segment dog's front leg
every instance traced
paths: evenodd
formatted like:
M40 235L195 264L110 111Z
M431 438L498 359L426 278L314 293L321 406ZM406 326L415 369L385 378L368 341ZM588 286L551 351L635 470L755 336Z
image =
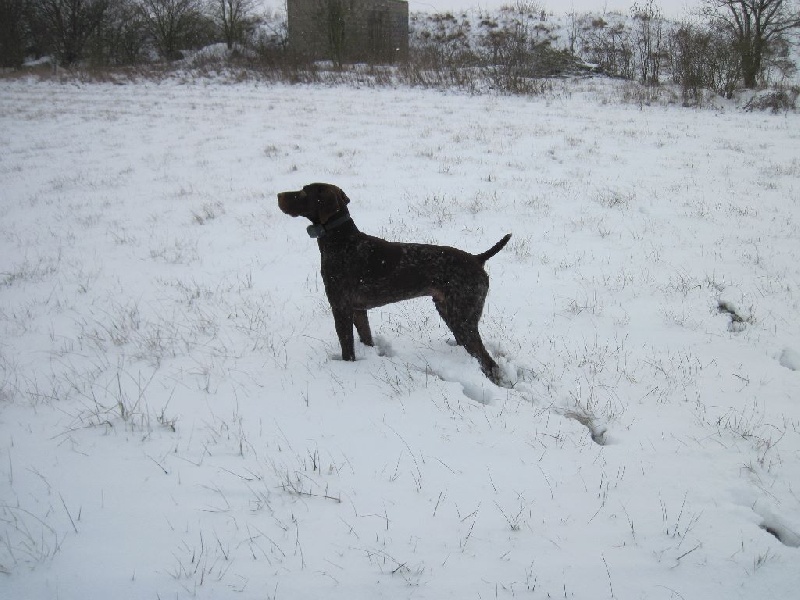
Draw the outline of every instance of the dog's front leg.
M340 343L342 351L342 359L346 361L355 361L353 323L353 309L350 307L332 306L332 310L335 323L335 327Z

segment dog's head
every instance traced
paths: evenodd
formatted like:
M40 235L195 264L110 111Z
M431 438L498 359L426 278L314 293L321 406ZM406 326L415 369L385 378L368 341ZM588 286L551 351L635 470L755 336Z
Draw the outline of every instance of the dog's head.
M350 201L346 194L338 187L330 184L320 183L313 183L303 187L302 190L278 193L278 206L284 213L294 217L302 216L307 218L317 225L324 225L335 215L342 212L347 212L346 206Z

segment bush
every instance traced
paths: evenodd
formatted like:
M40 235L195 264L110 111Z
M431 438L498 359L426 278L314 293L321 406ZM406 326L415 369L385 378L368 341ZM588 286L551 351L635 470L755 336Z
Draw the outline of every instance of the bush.
M672 32L669 38L669 52L674 82L680 84L685 105L697 105L701 103L704 89L710 89L727 98L731 98L741 75L741 67L731 38L723 31L707 27L684 24Z
M547 22L547 16L536 3L523 3L501 8L496 14L481 13L473 23L466 13L456 17L451 13L433 15L413 14L411 20L410 58L403 68L404 75L414 85L453 85L473 91L486 86L499 91L514 93L539 93L544 87L537 79L576 73L585 69L585 64L567 51L553 48L552 43L556 38L553 26Z
M616 17L613 23L602 18L592 19L590 23L583 25L580 37L580 50L587 56L588 60L598 65L602 72L614 77L620 77L626 79L634 79L635 72L633 42L631 38L631 34L622 16L609 14L608 18Z
M745 106L745 110L749 111L758 110L769 110L774 113L783 112L796 109L797 101L800 94L800 87L796 86L787 88L783 88L755 95L749 100Z

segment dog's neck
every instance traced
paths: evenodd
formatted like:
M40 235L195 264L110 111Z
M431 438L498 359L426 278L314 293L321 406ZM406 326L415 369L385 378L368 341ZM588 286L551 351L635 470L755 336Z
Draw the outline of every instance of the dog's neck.
M307 232L310 237L314 239L321 239L327 236L340 227L348 223L352 223L352 219L348 212L344 211L335 215L324 224L312 224L307 227Z

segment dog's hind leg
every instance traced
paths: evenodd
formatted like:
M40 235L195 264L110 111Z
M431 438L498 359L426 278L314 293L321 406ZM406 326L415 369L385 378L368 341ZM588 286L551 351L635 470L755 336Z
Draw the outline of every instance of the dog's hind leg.
M353 310L353 322L358 333L359 338L364 345L368 346L372 346L374 345L368 318L367 311L365 310Z
M482 371L493 383L499 384L500 378L500 372L498 366L485 348L479 333L478 326L483 306L483 297L478 296L468 299L472 302L461 302L451 305L445 300L433 299L437 309L444 321L455 337L457 344L464 347L471 356L478 360Z

